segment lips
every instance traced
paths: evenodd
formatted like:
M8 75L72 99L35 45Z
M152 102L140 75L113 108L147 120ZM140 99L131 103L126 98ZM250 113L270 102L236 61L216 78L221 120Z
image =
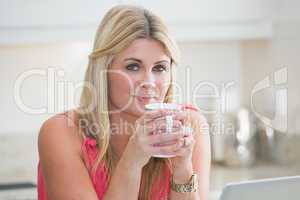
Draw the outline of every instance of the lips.
M149 100L157 98L153 96L148 97L150 96L135 96L139 99L144 100Z
M135 97L142 98L156 98L156 96L137 96Z
M141 94L133 95L139 98L156 98L157 96L153 93L147 93L149 94L143 93L145 94Z
M137 99L144 104L149 103L152 101L153 101L157 98L154 96L136 96Z

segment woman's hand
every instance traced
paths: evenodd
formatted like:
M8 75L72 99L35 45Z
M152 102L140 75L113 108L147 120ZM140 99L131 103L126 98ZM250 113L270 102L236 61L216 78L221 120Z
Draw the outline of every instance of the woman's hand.
M174 118L173 121L172 134L166 133L166 115L172 115L176 116L179 111L163 110L155 110L153 111L146 111L143 116L136 121L134 133L130 138L126 148L127 153L141 166L145 165L153 155L161 154L166 155L174 155L174 153L182 147L183 143L182 124L181 120Z
M187 167L192 165L192 158L195 141L196 134L203 134L203 132L209 127L205 118L199 111L189 110L188 109L181 112L180 112L176 115L174 119L176 120L180 120L184 126L184 127L188 127L183 129L181 134L185 136L181 139L183 144L178 150L174 152L176 156L177 157L171 158L171 159L173 167L174 170L181 169L183 169Z

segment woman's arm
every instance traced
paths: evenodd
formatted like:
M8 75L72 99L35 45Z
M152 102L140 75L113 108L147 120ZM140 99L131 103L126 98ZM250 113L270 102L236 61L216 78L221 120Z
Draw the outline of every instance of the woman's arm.
M45 183L48 200L97 200L98 198L81 155L81 140L79 139L76 126L70 126L64 116L55 116L45 122L41 128L38 140L39 153L43 174L45 178ZM103 199L106 200L138 199L140 183L142 168L144 164L139 164L133 153L134 150L132 145L128 145L119 161L113 174L107 190ZM133 144L134 141L129 140L129 143Z
M210 177L211 159L211 147L209 130L209 126L205 118L202 114L198 113L195 121L194 122L193 127L195 131L194 138L195 136L195 145L194 147L192 160L193 162L193 169L198 175L198 181L199 188L198 186L200 196L200 200L208 200L209 192Z
M115 171L112 176L110 183L106 192L103 200L119 200L130 199L135 200L133 199L138 199L142 169L142 164L137 163L130 148L133 145L127 145L128 148L125 148L125 150L116 167ZM134 141L129 140L129 143Z
M69 124L64 116L58 115L47 120L41 127L38 139L38 143L39 155L42 169L45 180L45 184L48 200L97 200L98 198L91 181L87 170L81 156L81 141L76 127Z
M189 178L191 177L192 173L197 173L198 177L198 191L194 193L178 193L171 190L171 199L174 200L180 199L191 200L208 200L209 186L210 173L211 159L211 150L210 141L209 128L205 118L200 112L195 112L191 111L190 114L189 122L192 127L194 131L194 139L195 143L193 148L192 159L192 163L183 167L178 168L174 170L173 176L175 183L184 183L188 182Z

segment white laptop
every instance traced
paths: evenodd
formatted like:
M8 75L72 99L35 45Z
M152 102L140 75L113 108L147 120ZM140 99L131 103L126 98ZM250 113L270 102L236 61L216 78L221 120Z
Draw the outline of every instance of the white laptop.
M294 176L290 177L284 177L268 179L264 179L258 180L227 184L223 189L220 200L300 200L300 176Z

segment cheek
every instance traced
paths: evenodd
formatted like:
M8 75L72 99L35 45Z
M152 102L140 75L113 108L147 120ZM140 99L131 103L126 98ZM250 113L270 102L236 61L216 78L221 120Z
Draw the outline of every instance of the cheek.
M164 98L163 97L165 96L170 84L170 79L164 79L162 80L158 80L156 83L156 85L159 91L160 97Z
M129 79L129 77L123 76L120 74L112 74L111 76L110 74L108 78L109 82L109 90L110 98L114 101L122 101L128 99L128 97L132 89L132 80Z

